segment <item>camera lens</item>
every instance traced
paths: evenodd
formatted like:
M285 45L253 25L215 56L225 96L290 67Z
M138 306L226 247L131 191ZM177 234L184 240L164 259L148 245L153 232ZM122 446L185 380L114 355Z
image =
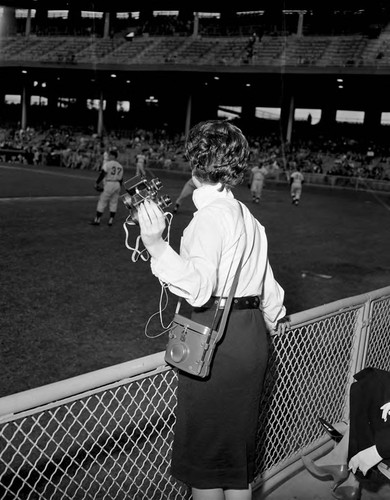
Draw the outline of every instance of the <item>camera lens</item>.
M122 198L123 202L128 209L131 209L132 205L132 199L130 195L126 193L122 196Z
M165 196L161 196L157 201L157 203L160 208L164 208L168 207L171 203L171 200L169 196L167 195L163 195Z
M159 178L155 178L150 181L150 182L155 188L156 190L161 189L162 185L161 180L160 182Z

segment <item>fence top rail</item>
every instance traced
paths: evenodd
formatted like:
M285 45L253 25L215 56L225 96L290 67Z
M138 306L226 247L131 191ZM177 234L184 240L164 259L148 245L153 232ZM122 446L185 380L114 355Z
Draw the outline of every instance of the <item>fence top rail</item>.
M339 300L296 313L291 314L289 317L289 326L295 328L301 325L327 315L338 312L342 310L358 306L370 301L385 297L390 295L390 285L370 292Z
M129 361L53 383L0 398L0 420L7 415L14 414L69 397L112 383L131 377L153 371L165 365L163 352L159 352L154 354Z
M154 371L160 368L166 368L163 351L157 353L126 362L46 385L0 398L0 422L4 417L77 395L125 379ZM364 304L364 303L390 295L390 286L352 297L339 300L304 311L290 314L288 324L291 329L339 311Z

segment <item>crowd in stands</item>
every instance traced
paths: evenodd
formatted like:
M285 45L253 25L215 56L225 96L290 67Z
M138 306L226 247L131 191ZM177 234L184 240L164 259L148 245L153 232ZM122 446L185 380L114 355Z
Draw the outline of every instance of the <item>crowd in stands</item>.
M283 14L281 10L271 9L243 12L236 16L231 9L223 15L218 15L218 10L212 15L201 17L198 23L198 33L203 36L250 36L253 32L281 36L297 33L299 12L288 10ZM386 25L390 18L390 8L384 4L375 11L353 6L348 9L315 8L305 11L304 20L304 30L305 34L328 35L359 33L369 34L368 30L374 27L378 31ZM169 36L188 36L192 34L194 29L193 13L186 11L178 13L174 11L157 15L142 15L137 18L133 17L119 17L111 16L111 36L122 36L131 31L136 35ZM53 35L102 36L104 29L104 18L81 17L76 11L68 17L57 16L48 20L43 14L32 19L32 33L41 36ZM17 19L17 31L22 34L25 29L25 18Z
M189 167L183 155L184 134L171 134L165 129L148 130L138 129L111 133L101 137L89 130L83 130L70 127L50 127L47 131L30 128L23 130L8 128L0 129L0 162L13 162L32 165L46 165L77 169L100 170L104 152L114 148L118 150L118 159L125 168L134 167L136 155L141 151L147 156L147 165L152 168L189 171ZM301 171L310 173L390 181L390 145L357 140L344 137L328 137L322 136L296 139L289 144L282 143L278 132L270 132L260 137L248 134L251 150L250 163L254 165L272 159L281 171L289 172L299 166Z
M101 137L89 130L84 130L71 127L52 127L47 130L42 130L31 128L24 130L8 128L0 129L0 161L5 162L39 165L60 166L67 168L78 169L100 170L104 152L116 148L118 152L118 160L126 167L134 165L136 156L141 150L147 154L149 164L168 169L174 167L175 162L183 158L182 147L185 137L174 135L169 135L164 129L149 131L138 129L124 132L113 132Z

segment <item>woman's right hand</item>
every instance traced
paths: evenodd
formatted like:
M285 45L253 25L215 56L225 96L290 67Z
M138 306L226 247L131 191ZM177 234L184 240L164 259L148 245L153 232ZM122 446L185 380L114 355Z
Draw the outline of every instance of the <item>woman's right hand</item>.
M157 258L165 249L167 245L162 236L166 226L165 216L161 210L155 202L150 200L146 200L138 207L138 220L141 233L141 237L146 249L147 249L151 256Z

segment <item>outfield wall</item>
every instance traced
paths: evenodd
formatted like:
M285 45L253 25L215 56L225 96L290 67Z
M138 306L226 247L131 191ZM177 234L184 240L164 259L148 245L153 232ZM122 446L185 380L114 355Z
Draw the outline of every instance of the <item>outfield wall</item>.
M0 399L0 499L134 499L155 500L190 499L190 493L184 485L177 482L169 475L169 469L176 400L176 372L164 364L164 352L159 353ZM318 413L333 423L348 419L348 392L354 373L367 366L390 370L390 286L291 315L271 338L269 365L261 405L256 464L257 477L254 486L254 496L260 499L301 468L300 453L316 456L330 447L329 439L323 432L317 420Z
M358 191L370 191L381 192L386 194L390 194L390 181L366 178L362 177L343 176L324 173L320 174L319 173L303 172L305 180L305 185L314 185L322 187L348 189ZM156 172L159 170L186 173L189 177L190 173L188 163L184 162L174 162L169 170L165 169L156 163L151 163L148 168ZM289 184L289 173L281 170L272 173L267 176L265 182L274 182L287 185ZM134 169L132 166L126 168Z

